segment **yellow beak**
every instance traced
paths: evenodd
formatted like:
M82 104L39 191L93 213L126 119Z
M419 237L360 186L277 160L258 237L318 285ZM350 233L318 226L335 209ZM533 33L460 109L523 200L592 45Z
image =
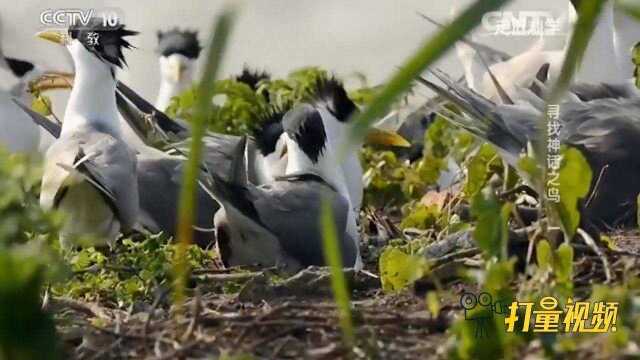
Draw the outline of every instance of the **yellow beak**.
M63 32L59 31L56 31L50 30L48 31L42 31L37 33L36 35L37 37L45 40L50 41L63 46L67 44L67 34Z
M372 127L367 134L365 138L365 144L372 145L378 145L400 147L410 147L411 145L406 139L395 132Z
M171 78L177 83L181 81L183 77L184 71L186 70L186 66L179 60L171 59L172 61L171 60L169 64L170 70L169 68Z
M51 71L47 71L42 76L30 83L30 92L42 92L50 90L63 89L68 89L72 88L74 80L74 74L65 72Z

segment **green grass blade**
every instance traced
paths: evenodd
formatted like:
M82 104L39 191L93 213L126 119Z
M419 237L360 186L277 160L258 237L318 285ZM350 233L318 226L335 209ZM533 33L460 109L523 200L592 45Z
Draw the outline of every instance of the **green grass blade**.
M325 262L330 267L332 288L334 299L338 308L339 317L343 340L346 345L353 345L355 340L351 313L349 292L343 270L342 257L337 238L338 237L333 215L333 211L328 200L325 199L322 203L322 210L321 223L323 231L323 246Z
M212 110L211 101L214 94L215 81L225 49L234 18L234 10L227 9L217 16L211 32L212 36L209 43L206 64L198 89L196 104L194 110L194 114L191 124L192 140L190 146L189 156L184 169L182 186L180 196L177 230L178 245L174 267L175 282L174 295L174 301L179 304L184 298L184 292L189 271L186 256L188 247L192 242L197 183L201 168L202 149L203 145L202 138L206 130L206 121L211 115Z
M498 9L510 0L481 0L475 2L454 20L430 39L412 56L406 62L392 77L384 87L375 97L369 106L353 120L353 126L349 135L349 142L346 146L359 143L364 137L368 128L377 120L383 117L397 99L410 88L412 83L428 66L432 64L460 39L461 39L479 23L485 13ZM342 154L347 150L343 149Z
M640 0L620 0L616 1L616 6L620 8L626 12L629 15L633 17L637 20L640 20Z

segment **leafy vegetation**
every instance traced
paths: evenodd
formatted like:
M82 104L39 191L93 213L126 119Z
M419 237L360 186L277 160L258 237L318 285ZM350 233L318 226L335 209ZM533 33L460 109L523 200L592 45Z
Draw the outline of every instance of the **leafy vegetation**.
M10 155L0 149L0 185L2 189L0 199L0 359L39 359L41 354L46 352L51 359L60 358L60 347L52 317L41 309L41 295L45 282L60 280L63 276L63 268L55 251L48 245L55 240L55 235L61 219L55 214L46 214L40 208L37 201L37 195L40 171L36 163L22 156Z
M607 246L580 242L580 208L593 178L588 164L578 149L564 148L560 172L560 201L546 219L525 219L522 213L539 209L541 200L520 189L528 185L541 190L545 172L534 152L522 157L516 170L505 164L495 148L450 125L445 119L438 116L425 133L423 156L411 163L398 151L363 148L360 156L365 169L365 207L361 217L364 235L365 265L367 280L340 270L342 266L330 213L325 209L322 219L325 232L325 257L331 268L326 273L312 269L288 278L273 269L220 269L217 253L190 245L194 180L198 172L199 140L205 129L231 134L246 134L266 110L287 107L308 98L311 87L332 74L318 67L301 68L280 79L262 79L255 89L234 79L215 78L232 18L227 12L219 20L202 82L173 100L168 112L193 124L195 137L181 205L181 241L177 244L160 235L122 239L113 251L89 247L61 253L55 235L63 219L60 214L43 212L37 204L39 167L27 159L0 153L0 330L0 359L35 359L45 351L49 358L61 357L61 342L54 325L54 315L41 303L70 301L85 314L85 322L56 313L58 329L66 329L66 322L80 322L89 331L81 336L83 344L93 330L109 336L113 349L132 346L128 355L153 354L159 357L211 356L211 348L219 349L219 358L234 359L273 356L297 340L301 345L290 357L307 357L309 344L316 344L317 357L401 358L403 341L418 349L454 359L511 358L524 356L556 358L599 356L606 358L637 356L640 330L640 288L637 244L623 249L628 233L602 235ZM483 294L508 306L512 301L535 302L552 295L565 307L571 300L619 302L616 331L600 334L506 332L505 313L496 314L496 309L482 306L467 312L460 298L464 293ZM479 21L483 12L497 8L506 1L479 1L417 51L386 85L351 89L350 95L364 110L355 120L352 138L361 137L366 127L394 106L403 107L402 97L414 78ZM562 80L549 101L561 95L586 42L600 3L581 7L580 33L574 37ZM457 184L441 187L441 178L453 165L461 169ZM45 96L32 105L46 115L51 111ZM160 300L171 291L174 279L178 281L173 302ZM102 315L91 306L97 306L117 315ZM179 308L181 317L166 316ZM287 339L283 344L274 344L277 337ZM330 300L318 300L317 294L326 295ZM473 319L485 319L481 328Z

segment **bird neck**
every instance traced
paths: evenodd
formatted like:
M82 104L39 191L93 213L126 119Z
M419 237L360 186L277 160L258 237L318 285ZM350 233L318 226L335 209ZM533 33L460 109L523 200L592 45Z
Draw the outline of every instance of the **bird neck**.
M298 144L287 136L286 138L287 150L287 165L285 175L292 175L306 173L312 173L321 177L339 193L347 199L351 204L351 199L346 181L342 169L341 165L334 154L333 150L329 148L325 148L323 152L314 163L310 158L298 145Z
M66 109L62 131L62 135L80 127L90 126L98 127L119 138L121 134L115 97L116 81L110 66L96 58L94 63L87 63L83 61L75 61L76 68L74 84Z
M166 79L162 79L159 90L155 105L156 108L161 111L165 111L170 104L172 98L179 95L183 92L188 89L191 84L191 79L186 79L186 77L177 82L171 81Z
M363 176L364 172L357 152L354 151L349 153L342 165L342 170L351 202L354 208L359 209L362 203L364 186L363 181Z
M323 107L318 109L321 115L327 138L328 146L332 149L346 149L344 159L340 164L338 178L342 177L345 185L348 192L348 196L353 206L359 209L362 201L363 193L363 181L362 183L363 170L358 155L358 150L362 147L363 143L355 143L344 146L347 139L347 135L350 131L350 124L346 122L341 122L325 108ZM333 164L329 169L334 169L339 162L336 155ZM327 151L325 155L333 156L336 151L332 150L329 155Z

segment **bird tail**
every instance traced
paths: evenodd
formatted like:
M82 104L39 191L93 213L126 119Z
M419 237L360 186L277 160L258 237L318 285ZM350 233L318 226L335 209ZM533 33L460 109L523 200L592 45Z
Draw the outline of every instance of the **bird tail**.
M247 146L248 138L243 136L234 150L231 166L231 172L227 181L214 172L207 172L206 181L200 181L200 186L216 201L223 207L232 207L245 216L261 224L258 213L251 200L250 186L252 186L249 182L246 163L247 157Z
M156 108L151 104L122 82L118 81L117 86L117 94L128 101L136 107L138 111L146 115L148 120L155 126L158 133L170 134L179 139L183 139L190 130L177 121L171 118L161 111ZM145 122L146 118L137 116L130 119L125 118L136 131L147 132L148 124ZM121 98L118 103L119 109L124 103Z
M498 148L516 157L526 145L517 135L512 132L497 112L497 105L469 88L465 85L455 81L445 73L437 69L431 72L447 87L438 85L422 77L418 77L418 81L456 106L459 111L443 105L437 113L455 126L462 128L477 137L494 145Z

